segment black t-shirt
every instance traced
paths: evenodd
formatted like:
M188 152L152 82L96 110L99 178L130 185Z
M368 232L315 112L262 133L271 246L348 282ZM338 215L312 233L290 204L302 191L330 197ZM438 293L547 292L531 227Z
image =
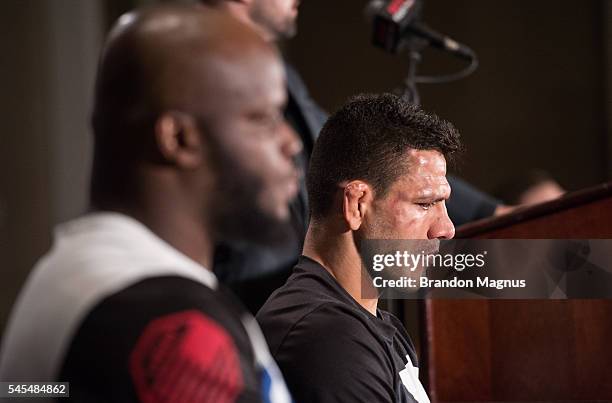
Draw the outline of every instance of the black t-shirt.
M415 350L408 334L400 321L389 313L381 310L374 316L355 301L320 264L306 257L302 256L286 284L272 294L256 316L265 335L272 354L281 370L296 402L357 402L372 403L429 401L417 378L417 359Z
M221 290L213 290L193 280L173 276L146 279L110 296L101 302L86 316L73 338L58 380L70 382L70 401L81 402L257 402L270 401L270 375L265 368L257 365L253 343L242 319L250 317L229 294Z

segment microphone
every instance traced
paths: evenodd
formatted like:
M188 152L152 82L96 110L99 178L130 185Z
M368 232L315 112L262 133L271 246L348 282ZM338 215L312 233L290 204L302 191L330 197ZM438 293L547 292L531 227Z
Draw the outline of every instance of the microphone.
M370 0L365 9L365 13L368 19L373 19L373 44L391 53L397 53L411 36L420 38L429 45L450 53L460 58L470 61L474 59L475 55L471 49L447 36L432 29L420 21L421 19L423 0Z
M417 22L407 27L408 32L412 33L428 41L429 45L450 53L458 57L469 61L474 58L474 53L470 48L430 28L427 25Z

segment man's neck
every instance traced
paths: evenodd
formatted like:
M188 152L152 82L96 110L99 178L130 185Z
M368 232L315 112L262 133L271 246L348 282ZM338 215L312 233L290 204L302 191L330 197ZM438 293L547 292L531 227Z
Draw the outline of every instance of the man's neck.
M255 22L250 16L248 7L243 3L235 1L225 1L220 4L231 14L231 15L245 24L250 26L256 30L263 37L265 41L270 42L274 42L276 38L266 29L260 25Z
M319 224L310 224L304 243L303 254L321 264L352 297L355 301L372 314L376 316L378 299L361 298L365 292L362 288L362 268L361 259L354 242L352 231L343 231L333 227ZM371 282L363 282L369 285Z
M203 218L189 213L185 205L173 199L148 197L143 197L129 203L104 203L93 208L97 210L113 211L127 215L139 221L159 237L179 251L208 270L212 270L213 241L209 233L204 227Z

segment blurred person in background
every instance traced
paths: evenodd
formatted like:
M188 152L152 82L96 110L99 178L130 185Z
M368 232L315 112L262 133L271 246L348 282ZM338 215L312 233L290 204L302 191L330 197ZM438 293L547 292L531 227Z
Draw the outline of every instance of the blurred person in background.
M499 198L510 204L517 205L528 205L537 204L553 200L558 198L565 194L565 189L549 174L542 170L531 170L514 178L505 182L496 193Z

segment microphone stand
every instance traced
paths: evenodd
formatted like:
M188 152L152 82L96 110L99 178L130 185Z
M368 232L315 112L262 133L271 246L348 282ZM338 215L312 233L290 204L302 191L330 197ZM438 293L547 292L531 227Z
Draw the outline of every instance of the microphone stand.
M418 64L422 61L421 52L415 49L411 49L409 52L409 58L408 73L406 77L403 82L402 94L401 95L403 99L413 104L420 105L420 98L416 83L417 69Z
M463 45L465 52L469 52L469 65L464 69L454 73L444 75L432 76L420 76L417 74L418 66L422 59L421 51L429 45L429 41L406 32L403 42L399 45L399 50L407 50L408 56L408 72L403 82L403 86L398 90L396 90L403 99L416 105L420 105L421 101L417 86L417 83L446 83L456 81L466 77L473 73L478 67L478 59L475 53L465 45Z
M402 47L408 49L408 72L403 82L403 86L400 90L400 94L403 99L413 104L420 105L420 97L417 86L417 73L418 65L422 60L421 51L427 46L427 42L416 38L411 38L405 42Z

